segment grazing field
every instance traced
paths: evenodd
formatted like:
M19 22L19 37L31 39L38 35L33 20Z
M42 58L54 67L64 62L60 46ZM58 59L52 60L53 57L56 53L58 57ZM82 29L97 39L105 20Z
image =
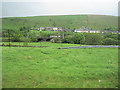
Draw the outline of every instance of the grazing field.
M108 29L112 28L112 29L117 31L118 27L118 18L117 16L113 16L99 15L64 15L62 16L43 16L27 17L16 17L2 18L2 29L4 30L9 29L18 30L22 27L26 26L32 28L34 27L36 29L39 27L47 27L51 26L68 28L72 29L77 28L75 29L82 28L84 26L88 26L91 30L91 28L97 30L101 30Z
M55 49L58 47L74 46L78 46L78 44L62 44L43 42L45 43L41 43L43 45L50 46L48 47L39 48L33 47L35 48L27 47L2 47L2 70L3 68L2 75L3 80L2 84L3 88L117 88L118 86L118 49L116 48L101 48L73 49ZM40 45L41 44L40 43L32 43L35 45Z

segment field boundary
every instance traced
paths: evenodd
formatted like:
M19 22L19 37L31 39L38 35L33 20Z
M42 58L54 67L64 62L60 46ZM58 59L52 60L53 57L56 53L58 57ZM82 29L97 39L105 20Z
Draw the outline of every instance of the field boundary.
M15 45L9 45L11 46L7 45L0 45L0 46L9 47L49 47L47 46L27 46Z

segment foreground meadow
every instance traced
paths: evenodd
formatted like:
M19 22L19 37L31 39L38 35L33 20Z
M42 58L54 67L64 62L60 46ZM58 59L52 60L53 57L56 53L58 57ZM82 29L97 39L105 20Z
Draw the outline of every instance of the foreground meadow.
M40 48L34 47L2 47L2 76L3 80L2 84L3 88L117 88L118 86L118 49L116 48L97 48L77 49L57 49L57 47L76 46L80 46L76 44L63 44L45 43L39 44L41 43L36 43L36 45L45 45L50 47L46 47Z

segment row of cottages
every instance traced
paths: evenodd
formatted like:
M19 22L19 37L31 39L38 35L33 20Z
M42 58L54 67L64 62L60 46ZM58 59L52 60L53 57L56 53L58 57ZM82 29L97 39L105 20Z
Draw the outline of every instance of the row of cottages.
M65 29L62 27L46 27L46 31L63 31Z
M80 29L78 30L74 30L74 32L85 33L100 33L100 30L86 30Z
M47 28L43 27L38 27L38 30L43 31L41 30L50 31L72 31L72 29L65 29L62 27L45 27Z
M44 27L38 27L38 30L41 31L45 29Z
M118 31L112 31L106 30L103 32L101 33L107 33L118 34L116 33L120 34L120 32Z
M52 31L63 31L64 28L60 27L45 27L47 28L43 27L38 27L38 30L43 31L41 30Z

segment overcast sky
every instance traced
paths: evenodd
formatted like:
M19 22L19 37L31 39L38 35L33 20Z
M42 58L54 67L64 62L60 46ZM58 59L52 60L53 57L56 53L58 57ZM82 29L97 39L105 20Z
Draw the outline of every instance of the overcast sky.
M2 0L3 4L2 2L2 17L12 17L29 16L34 16L51 15L69 15L73 14L71 15L78 14L90 14L105 15L109 15L118 16L118 1L120 0Z

